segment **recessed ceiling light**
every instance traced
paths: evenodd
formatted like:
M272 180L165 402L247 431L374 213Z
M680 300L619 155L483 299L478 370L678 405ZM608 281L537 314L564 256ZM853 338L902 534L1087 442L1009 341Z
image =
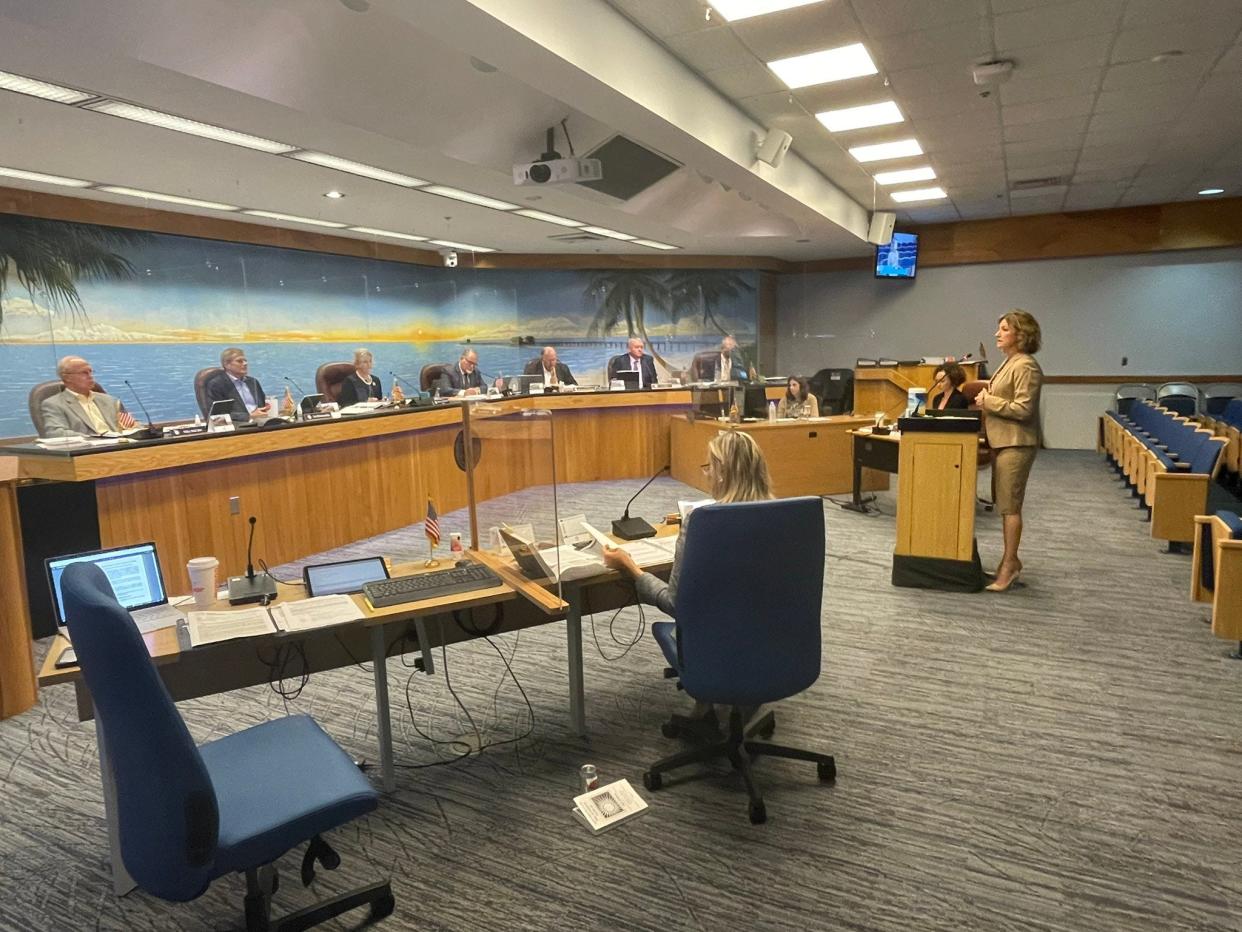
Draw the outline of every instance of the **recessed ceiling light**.
M709 0L711 6L727 21L733 21L809 5L821 0Z
M76 104L99 96L16 74L0 71L0 89L7 90L65 104Z
M118 101L104 100L87 105L87 109L142 123L273 154L282 154L293 151L298 147L272 140Z
M125 196L159 201L199 208L224 211L236 211L241 209L233 205L153 192L121 186L99 185L96 190Z
M1223 194L1225 189L1219 188L1206 188L1199 191L1198 194L1202 196L1207 196Z
M250 209L241 212L248 215L278 220L340 229L348 227L345 223L302 217L283 213Z
M789 88L794 89L869 75L876 74L878 70L863 44L853 44L769 62L768 66Z
M429 238L421 236L399 232L367 227L353 226L348 229L354 232L365 233L370 235L386 237L418 242L426 242Z
M93 182L42 173L4 167L0 167L0 177L5 177L48 184L82 188L90 187Z
M587 232L601 236L626 241L634 240L638 237L606 228L594 226L586 226L581 229Z
M947 197L946 192L940 187L930 187L932 188L916 189L893 192L891 195L894 201L903 202L942 199Z
M584 222L578 221L533 209L522 209L516 211L516 214L527 218L555 224L567 227L581 227L586 226Z
M858 162L869 162L921 155L923 151L916 139L911 138L892 142L863 146L851 147L848 151Z
M660 250L672 250L680 248L680 247L655 241L644 239L634 239L631 244L639 245Z
M418 178L319 152L307 150L290 152L289 157L295 159L348 173L405 187L418 187L428 183Z
M1149 60L1154 63L1159 63L1185 55L1184 50L1176 49L1170 49L1153 55Z
M889 185L920 181L932 180L936 178L936 172L929 166L916 168L877 173L874 177L876 182L881 185Z
M421 188L423 192L429 193L480 206L503 211L517 210L518 206L504 201L443 185L436 184Z
M343 192L334 189L327 192L322 196L332 199L341 199L346 196Z
M432 244L441 246L452 249L458 249L480 253L489 253L497 251L491 248L451 241L441 240L430 240Z
M821 112L816 115L820 122L832 132L840 132L875 126L885 125L903 122L905 118L894 101L885 101L879 103Z

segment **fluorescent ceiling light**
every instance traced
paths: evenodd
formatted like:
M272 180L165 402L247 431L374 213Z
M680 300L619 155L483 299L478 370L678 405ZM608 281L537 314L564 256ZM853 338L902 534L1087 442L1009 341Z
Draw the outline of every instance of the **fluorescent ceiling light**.
M808 5L821 0L709 0L710 4L723 17L729 22Z
M877 173L874 177L876 182L881 185L889 185L920 181L932 180L936 178L936 172L929 166L917 168Z
M5 177L48 184L82 188L90 187L93 182L42 173L4 167L0 167L0 177Z
M885 101L879 103L821 112L816 115L818 120L832 132L840 132L875 126L885 125L903 122L905 118L894 101Z
M940 199L948 197L946 193L941 187L930 187L932 188L916 189L893 192L891 196L895 202L905 202Z
M631 235L606 228L591 226L586 226L582 228L585 232L592 233L601 236L626 241L631 241L637 238Z
M353 226L348 229L352 231L377 236L394 238L418 242L426 242L429 238L416 235L374 228Z
M874 74L879 71L862 43L854 44L769 62L768 66L789 88L794 89Z
M916 139L912 138L898 141L871 145L852 147L848 150L850 155L860 162L869 162L921 155L923 151Z
M503 211L517 210L518 205L444 185L434 184L420 189L425 192L480 206Z
M89 105L86 109L187 134L274 154L282 154L293 151L298 147L283 143L212 125L114 100L106 100Z
M1198 194L1202 196L1218 195L1224 193L1224 189L1220 188L1208 188L1198 191Z
M531 209L516 210L516 214L527 218L555 224L567 227L582 227L586 225L582 222Z
M99 96L16 74L0 71L0 89L7 90L65 104L76 104Z
M644 239L634 239L632 242L633 244L661 250L672 250L680 248L680 247L655 241Z
M241 211L248 215L265 218L340 229L348 226L344 223L308 218L276 212L248 209Z
M291 152L288 157L328 168L405 187L419 187L425 185L426 181L410 176L323 153L303 150Z
M100 185L96 189L110 193L143 199L147 199L200 208L225 211L236 211L241 209L232 205L147 191L120 186Z
M441 246L452 249L457 249L480 253L489 253L497 251L491 248L450 241L440 240L430 240L432 244Z

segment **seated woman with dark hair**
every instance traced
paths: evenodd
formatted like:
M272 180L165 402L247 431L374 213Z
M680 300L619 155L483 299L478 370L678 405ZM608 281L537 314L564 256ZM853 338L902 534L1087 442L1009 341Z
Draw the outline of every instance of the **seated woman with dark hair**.
M966 409L970 407L970 400L959 390L966 381L966 374L963 368L955 362L949 362L937 367L933 374L933 383L929 391L929 407L938 410L949 410Z
M818 401L814 395L810 393L808 380L801 376L794 376L789 379L786 393L778 403L777 418L797 418L819 417Z

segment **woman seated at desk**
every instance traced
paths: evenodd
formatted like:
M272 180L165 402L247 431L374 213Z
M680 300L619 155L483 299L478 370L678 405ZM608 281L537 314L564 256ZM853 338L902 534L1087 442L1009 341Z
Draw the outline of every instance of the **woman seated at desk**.
M373 354L363 347L354 351L355 372L347 376L341 384L338 402L342 408L361 402L372 400L381 400L383 396L380 380L372 375L373 361Z
M963 410L970 408L970 400L959 390L966 380L966 374L963 368L955 362L947 362L937 368L933 374L933 383L929 391L929 408L937 410Z
M808 380L801 376L794 376L789 379L786 393L779 402L777 410L777 417L783 419L787 418L798 419L819 417L818 401L814 395L810 393Z

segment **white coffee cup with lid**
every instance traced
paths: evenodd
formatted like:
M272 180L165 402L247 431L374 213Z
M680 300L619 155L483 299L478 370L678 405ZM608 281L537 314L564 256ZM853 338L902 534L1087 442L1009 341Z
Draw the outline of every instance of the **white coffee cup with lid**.
M219 565L219 560L213 556L192 558L187 563L187 570L196 608L203 608L210 606L216 600L216 571Z

